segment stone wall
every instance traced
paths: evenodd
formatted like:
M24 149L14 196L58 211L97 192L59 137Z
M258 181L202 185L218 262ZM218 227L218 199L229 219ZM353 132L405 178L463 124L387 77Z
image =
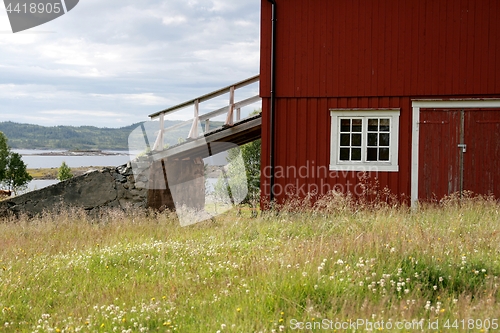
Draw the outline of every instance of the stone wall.
M104 208L138 209L147 207L147 175L142 176L139 172L135 178L131 165L127 164L114 168L107 168L90 172L36 191L31 192L0 202L0 217L23 214L33 216L46 211L51 212L69 206L82 208L88 211L95 211Z
M115 168L105 168L101 170L96 170L68 180L0 202L0 217L25 215L34 216L43 212L55 212L66 207L78 207L90 212L96 212L104 208L136 209L151 208L162 211L166 209L174 211L178 208L184 207L198 211L203 210L205 203L204 162L199 158L152 162L150 158L145 157ZM168 179L166 184L166 174Z

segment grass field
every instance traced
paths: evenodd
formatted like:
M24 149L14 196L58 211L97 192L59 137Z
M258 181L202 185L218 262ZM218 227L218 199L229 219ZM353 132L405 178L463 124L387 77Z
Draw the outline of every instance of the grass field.
M33 178L34 179L56 179L58 174L58 168L39 168L35 169L27 169L27 171ZM82 175L90 170L99 170L103 168L104 167L73 167L75 168L71 168L71 171L74 176L77 176Z
M94 221L78 209L55 216L48 215L32 220L22 219L0 222L0 332L227 332L356 331L378 330L407 332L428 331L498 331L500 316L500 205L494 201L469 199L461 202L451 200L441 206L416 209L386 207L358 208L341 201L330 203L320 211L312 209L284 209L279 213L268 213L253 219L230 212L216 219L182 229L173 215L142 212L131 214L113 211Z

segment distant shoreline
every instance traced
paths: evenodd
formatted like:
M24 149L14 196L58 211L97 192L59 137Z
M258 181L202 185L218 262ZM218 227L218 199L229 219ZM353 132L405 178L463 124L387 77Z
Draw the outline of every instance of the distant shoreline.
M33 180L53 180L57 179L58 172L58 168L38 168L36 169L27 169L27 171L33 178ZM94 170L102 170L105 166L100 166L96 167L82 167L70 168L73 176L80 176L86 173L90 172Z
M25 154L22 155L27 156L118 156L129 155L128 151L124 150L123 153L106 151L98 150L77 150L55 151L46 151L40 150L40 152Z

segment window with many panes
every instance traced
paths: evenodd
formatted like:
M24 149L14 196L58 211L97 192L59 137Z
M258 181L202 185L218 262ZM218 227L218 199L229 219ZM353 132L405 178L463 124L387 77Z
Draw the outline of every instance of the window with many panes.
M331 110L332 126L330 169L335 170L398 171L398 148L399 110Z

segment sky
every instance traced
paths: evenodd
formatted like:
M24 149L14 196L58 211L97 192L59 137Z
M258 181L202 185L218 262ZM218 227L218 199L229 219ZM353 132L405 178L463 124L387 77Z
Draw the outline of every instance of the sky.
M115 128L149 120L148 115L259 74L260 0L80 0L77 6L58 19L13 35L5 7L0 3L0 120L49 126L63 125L108 127Z

